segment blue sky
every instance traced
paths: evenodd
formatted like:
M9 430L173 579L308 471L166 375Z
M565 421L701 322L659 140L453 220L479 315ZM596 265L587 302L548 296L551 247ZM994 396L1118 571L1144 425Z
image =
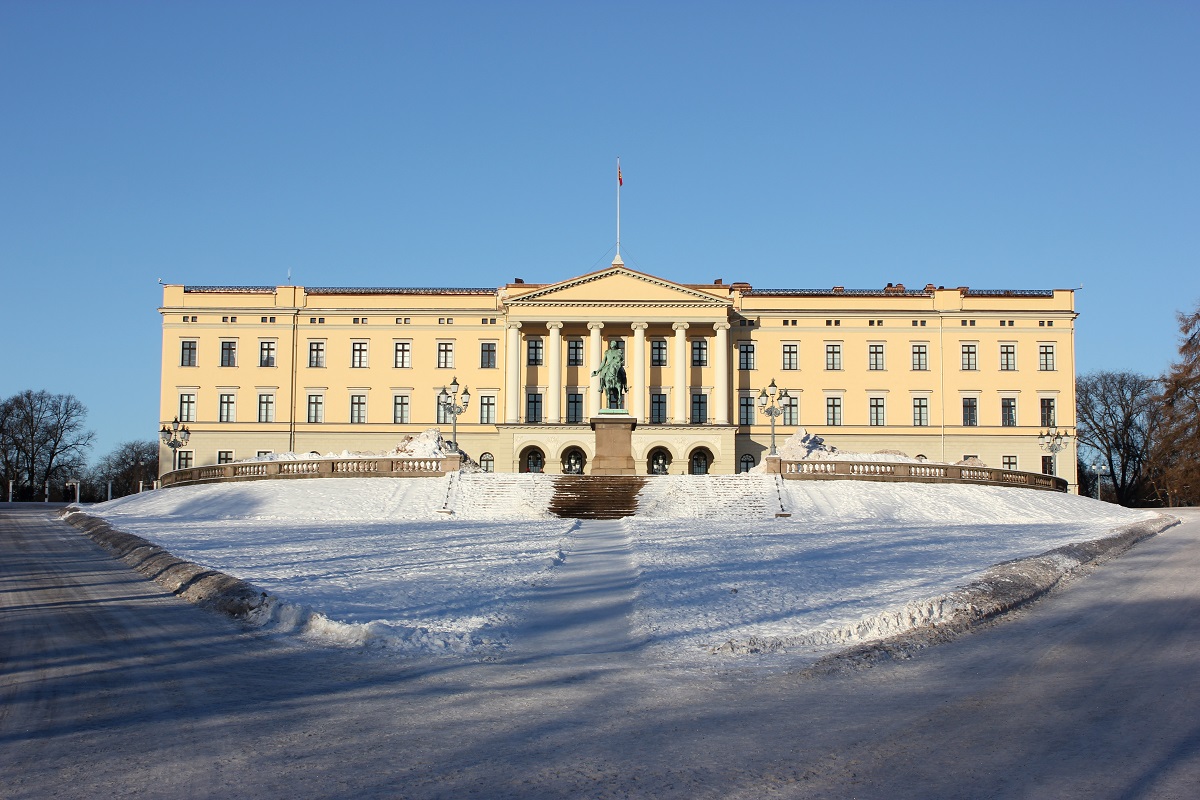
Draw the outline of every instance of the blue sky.
M678 281L745 280L759 287L881 287L888 282L1004 288L1085 288L1077 294L1079 368L1162 372L1176 354L1175 312L1200 302L1200 49L1200 4L1193 2L627 2L561 3L69 2L0 2L0 272L3 314L0 397L28 388L73 393L88 406L99 457L122 441L152 437L158 426L161 279L168 283L274 285L345 286L496 286L519 276L531 282L564 280L610 262L615 239L614 161L623 160L622 255L631 267Z

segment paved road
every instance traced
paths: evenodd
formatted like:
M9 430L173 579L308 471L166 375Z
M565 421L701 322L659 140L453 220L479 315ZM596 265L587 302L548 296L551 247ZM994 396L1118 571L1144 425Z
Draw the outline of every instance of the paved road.
M42 510L0 511L0 798L84 797L528 797L1195 798L1200 782L1200 520L1197 515L1014 617L909 660L836 675L805 677L739 662L737 669L681 668L646 662L638 649L488 663L370 657L258 635L164 595Z

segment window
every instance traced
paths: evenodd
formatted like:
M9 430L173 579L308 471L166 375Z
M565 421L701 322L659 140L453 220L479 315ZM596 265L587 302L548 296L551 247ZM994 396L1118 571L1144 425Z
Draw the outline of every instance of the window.
M237 341L221 341L221 353L220 366L225 367L237 367L236 353L237 349Z
M1055 401L1053 398L1042 398L1040 401L1040 425L1044 427L1051 427L1056 426Z
M197 366L197 342L194 340L182 340L181 345L180 367L193 367Z
M393 420L394 424L406 424L410 422L410 399L408 395L399 394L394 395L393 406Z
M394 368L411 368L411 342L407 341L397 341L394 346Z
M915 371L925 371L929 369L928 364L928 346L925 344L912 344L912 369Z
M755 397L752 395L744 395L739 397L738 401L739 417L738 424L744 426L749 426L754 424L755 410Z
M755 368L754 359L755 354L753 342L738 342L739 354L739 370L752 370Z
M1001 403L1001 422L1002 426L1017 426L1016 418L1017 414L1016 403L1016 398L1002 398Z
M783 346L783 357L782 370L799 370L798 359L798 344L792 343L785 343Z
M1012 371L1016 370L1016 346L1012 344L1002 344L1000 347L1000 370L1005 371Z
M1051 371L1055 370L1055 349L1053 344L1043 344L1039 346L1039 371Z
M755 461L753 456L749 454L745 454L740 458L739 467L741 473L748 473L755 465Z
M703 393L693 393L691 400L691 424L705 424L708 418L707 409L707 395Z
M224 393L219 395L219 414L218 421L224 423L234 422L236 418L236 410L235 395L231 393Z
M650 341L651 353L650 366L655 367L667 367L667 344L666 340L656 339Z
M436 402L436 423L440 425L451 424L452 420L452 416L449 412L449 406L440 402Z
M486 452L480 455L479 464L483 472L492 473L495 469L495 460L493 454Z
M260 367L276 367L276 341L260 341Z
M1055 465L1053 456L1041 456L1042 470L1041 468L1042 474L1051 475L1055 475Z
M258 414L257 419L259 423L269 423L274 422L275 414L275 398L274 394L268 393L260 393L258 396Z
M367 422L367 395L355 394L350 397L350 422L353 424L363 424Z
M869 425L874 426L883 426L886 424L885 417L885 399L881 397L873 397L869 399Z
M652 393L650 397L650 422L653 424L665 424L667 421L667 397L665 393Z
M196 422L196 395L193 393L182 393L179 397L179 418L180 422Z
M324 368L326 364L325 357L325 341L309 341L309 353L308 366L311 368Z
M194 451L188 450L179 450L177 458L179 469L188 469L192 467L194 463Z
M1002 456L1002 468L1006 470L1018 470L1018 461L1016 456L1010 455Z
M323 395L317 394L309 394L307 397L307 423L322 423L324 419L324 399Z
M868 369L874 371L885 370L884 361L884 344L869 344L869 364Z
M529 392L527 395L526 418L526 423L541 423L543 419L543 398L541 393L535 392Z
M693 367L706 367L708 359L707 339L693 339L691 342L691 363Z
M842 370L842 353L840 344L826 344L826 370Z
M479 402L479 420L481 424L495 424L496 420L496 397L493 395L481 395Z
M497 344L494 342L481 342L480 359L480 369L492 369L497 367Z
M368 342L352 342L352 349L351 368L364 368L368 367Z
M969 427L978 426L978 398L970 397L962 399L963 413L963 426Z
M830 426L840 426L842 423L842 399L839 397L828 397L826 400L827 419L826 424Z
M231 450L219 450L217 456L217 464L228 464L234 462L234 452Z
M263 457L271 455L274 452L270 450L260 450L255 454L259 457ZM274 321L274 318L271 319Z
M532 366L539 366L543 364L543 340L540 338L531 338L527 340L527 365Z
M923 398L913 398L913 425L920 427L929 426L929 399Z
M962 344L961 365L962 370L971 371L977 370L977 345L973 344Z
M567 366L583 366L584 362L584 343L582 339L569 339L567 342Z
M454 346L453 342L439 342L437 345L437 368L453 368L454 364Z
M799 425L799 397L789 394L787 398L781 398L780 405L783 411L781 419L781 424L789 426L795 426Z
M566 422L569 424L577 424L582 422L583 418L583 394L575 392L568 392L566 396Z

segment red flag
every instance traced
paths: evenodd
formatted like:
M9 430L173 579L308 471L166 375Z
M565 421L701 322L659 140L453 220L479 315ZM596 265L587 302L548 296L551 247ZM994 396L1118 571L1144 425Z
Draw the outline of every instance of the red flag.
M620 167L618 167L618 184L619 186L623 186L623 182L622 175Z

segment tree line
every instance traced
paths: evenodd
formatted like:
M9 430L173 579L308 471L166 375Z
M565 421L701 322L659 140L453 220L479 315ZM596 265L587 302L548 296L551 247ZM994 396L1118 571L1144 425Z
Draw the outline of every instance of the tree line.
M113 498L139 491L140 484L150 485L158 474L158 444L154 440L123 443L92 466L87 460L96 434L86 427L87 408L73 395L26 390L0 401L0 490L5 500L12 499L17 501L74 500L76 495L71 482L78 481L81 501L107 500L110 484Z
M1200 504L1200 305L1194 312L1178 314L1180 341L1178 356L1165 375L1157 377L1128 372L1096 372L1077 377L1077 428L1080 447L1079 467L1080 493L1110 499L1122 505L1178 506Z

